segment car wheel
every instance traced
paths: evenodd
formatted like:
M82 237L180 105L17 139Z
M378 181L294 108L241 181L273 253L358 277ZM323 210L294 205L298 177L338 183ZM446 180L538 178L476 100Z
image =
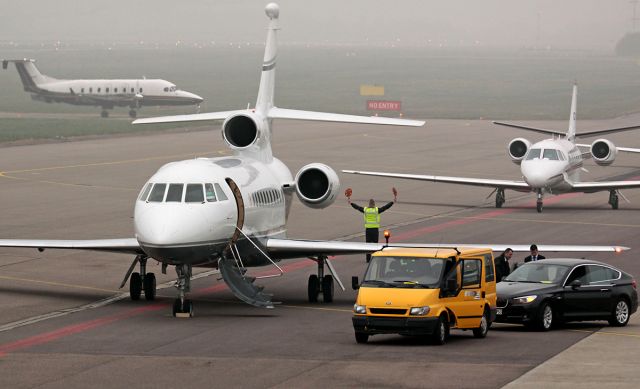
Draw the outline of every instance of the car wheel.
M432 344L437 345L441 345L445 344L448 336L449 329L448 325L448 321L445 315L441 315L438 319L436 326L432 335L431 340Z
M485 309L485 310L481 319L480 326L477 328L473 329L473 333L474 337L479 338L485 338L488 332L490 324L489 311Z
M619 326L619 327L627 325L630 318L630 313L629 306L626 299L620 298L616 303L613 310L611 317L609 319L609 324L613 326Z
M355 338L357 343L362 344L367 343L369 336L368 334L361 332L355 332Z
M541 306L539 312L540 312L539 317L537 323L537 328L542 331L548 331L552 328L553 324L554 315L552 307L549 303L544 302Z

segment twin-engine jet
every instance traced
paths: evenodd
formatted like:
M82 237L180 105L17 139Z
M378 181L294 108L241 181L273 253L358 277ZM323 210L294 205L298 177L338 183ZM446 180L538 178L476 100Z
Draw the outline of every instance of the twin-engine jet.
M583 168L583 159L591 157L599 166L606 166L613 163L618 151L640 153L640 149L617 147L608 139L597 139L591 144L575 144L576 137L586 138L636 129L640 126L634 126L592 131L576 134L576 110L577 86L574 84L572 97L571 112L568 131L564 133L558 131L494 121L494 124L550 135L553 137L533 144L525 138L514 138L508 145L508 152L512 161L520 166L523 180L506 180L443 176L376 172L366 171L343 170L344 173L427 181L495 188L495 207L500 208L505 202L505 188L522 192L535 192L537 196L536 212L542 212L544 193L559 194L571 192L580 192L589 193L601 191L609 191L609 203L613 209L618 209L620 189L640 188L640 181L606 181L590 182L580 181L580 172ZM584 151L579 147L590 148Z
M98 106L102 107L101 117L108 117L108 110L117 107L130 107L129 116L134 118L138 115L136 110L144 106L168 106L199 105L204 99L196 94L178 89L173 83L159 79L89 79L67 80L57 79L41 74L35 65L35 60L31 59L2 60L3 69L7 69L9 63L14 63L21 79L25 91L30 92L33 100L42 101L49 103L58 102L79 105Z
M155 260L161 263L164 272L169 265L176 267L178 296L173 305L173 315L193 315L193 303L185 297L190 289L192 267L217 267L230 290L240 299L255 306L270 308L274 306L269 295L262 293L262 289L253 284L256 278L249 276L246 268L273 265L274 275L282 274L278 261L289 258L309 258L318 263L317 274L310 275L307 286L309 301L316 301L321 293L324 302L333 301L334 279L344 289L329 260L328 255L366 253L384 249L384 244L335 241L316 241L287 239L286 223L294 193L304 205L313 208L325 208L334 202L339 191L339 180L335 171L323 163L312 163L301 168L294 177L284 163L273 156L271 147L272 119L296 119L337 122L411 126L423 126L423 121L356 116L275 108L273 102L277 53L276 33L279 28L279 7L271 2L265 9L269 20L264 58L257 100L254 109L143 119L136 120L134 124L222 120L222 138L235 155L215 158L202 158L169 163L160 168L144 185L135 203L134 220L135 237L122 239L78 240L0 240L0 247L19 247L94 250L133 254L135 258L121 286L129 279L130 298L138 300L143 292L147 300L155 299L155 274L146 272L146 261ZM625 248L610 246L539 246L543 251L604 251L615 252ZM465 244L406 244L410 246L459 247ZM476 245L502 251L508 245L485 245ZM509 245L516 251L528 251L528 245ZM331 273L325 275L325 265ZM140 272L133 272L138 265Z

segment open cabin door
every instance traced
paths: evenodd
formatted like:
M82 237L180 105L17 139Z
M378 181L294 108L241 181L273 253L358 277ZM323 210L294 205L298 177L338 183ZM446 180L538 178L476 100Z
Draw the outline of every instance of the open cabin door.
M236 203L237 209L237 222L236 226L237 228L234 232L231 239L230 244L235 244L239 237L242 229L244 225L245 213L245 208L243 199L242 194L239 188L235 182L230 178L226 178L225 180L232 192Z

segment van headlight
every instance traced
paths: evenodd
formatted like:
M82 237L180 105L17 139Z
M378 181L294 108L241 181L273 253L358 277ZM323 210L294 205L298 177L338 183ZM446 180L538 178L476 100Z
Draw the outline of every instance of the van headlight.
M410 315L415 316L423 316L428 314L430 310L430 308L429 306L426 306L422 307L412 307L410 310Z
M354 305L353 309L354 313L359 314L366 314L366 307L367 306L363 305L354 304Z
M537 299L537 295L532 295L528 296L525 296L521 297L513 298L513 302L519 304L527 304L532 302Z

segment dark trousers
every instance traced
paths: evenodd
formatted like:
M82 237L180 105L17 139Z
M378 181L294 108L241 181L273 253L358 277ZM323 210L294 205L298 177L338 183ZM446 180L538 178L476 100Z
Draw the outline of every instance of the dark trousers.
M365 238L367 243L378 243L379 239L379 229L377 228L366 228L365 231ZM366 263L370 262L371 256L371 254L366 254Z

